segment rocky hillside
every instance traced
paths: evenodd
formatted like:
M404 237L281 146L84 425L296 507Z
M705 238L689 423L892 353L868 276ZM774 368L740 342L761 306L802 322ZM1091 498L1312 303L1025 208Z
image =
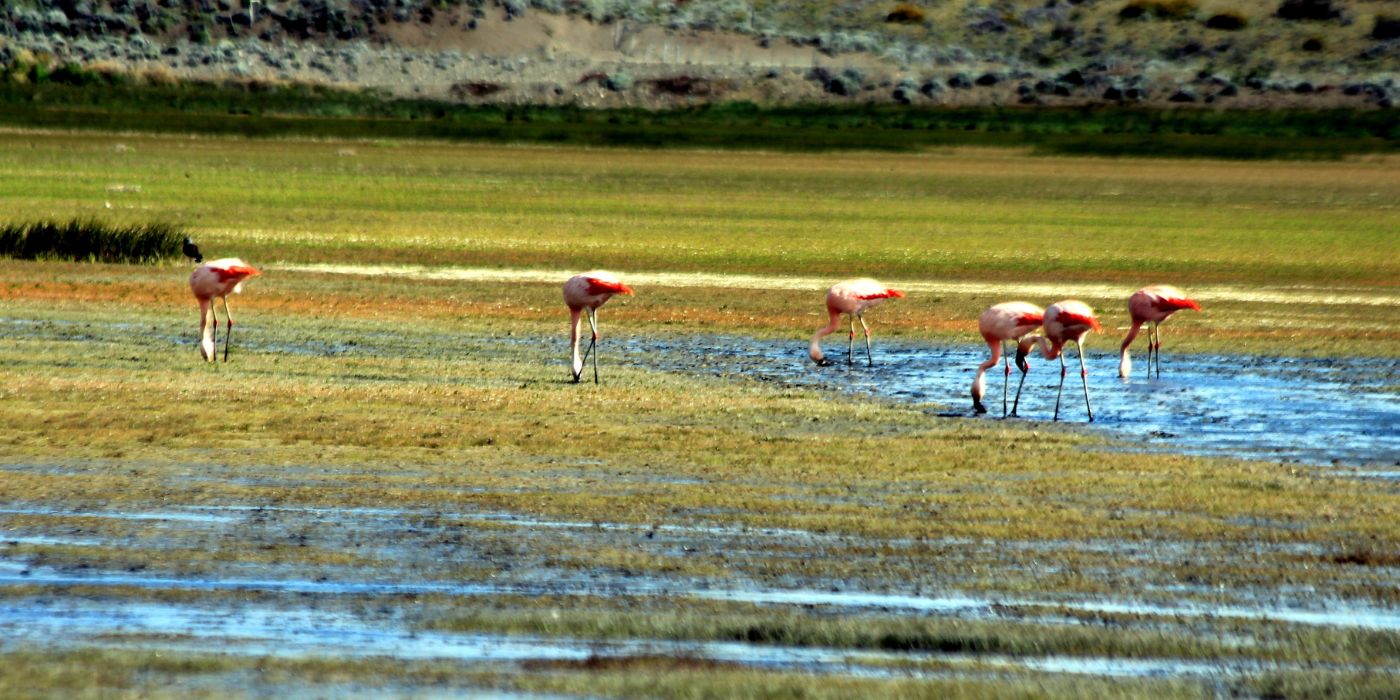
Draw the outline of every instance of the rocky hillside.
M8 0L0 10L0 61L8 80L35 79L65 63L160 83L184 80L318 83L453 101L658 107L718 100L746 100L762 104L868 101L950 105L1128 103L1253 108L1282 106L1388 108L1400 92L1400 4L1387 0L942 0L903 3L856 0L745 2L723 0L310 0Z

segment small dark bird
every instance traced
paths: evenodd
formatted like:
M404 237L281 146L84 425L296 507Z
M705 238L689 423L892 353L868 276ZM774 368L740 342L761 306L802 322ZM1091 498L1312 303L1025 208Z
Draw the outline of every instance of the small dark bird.
M202 263L203 257L198 248L194 243L191 238L185 236L182 249L184 256L191 259L196 263Z

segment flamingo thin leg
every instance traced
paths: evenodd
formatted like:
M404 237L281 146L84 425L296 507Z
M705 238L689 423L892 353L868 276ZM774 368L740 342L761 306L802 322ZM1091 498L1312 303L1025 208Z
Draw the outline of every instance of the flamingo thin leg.
M1088 414L1088 419L1091 423L1094 419L1091 406L1090 407L1089 392L1087 386L1087 371L1084 360L1082 346L1076 341L1076 347L1078 350L1079 362L1081 366L1081 375L1086 403L1086 410Z
M1061 398L1064 380L1067 370L1064 359L1063 353L1061 353L1059 359L1060 359L1061 369L1059 387L1057 390L1057 396L1053 421L1057 421L1061 402Z
M863 319L863 316L857 316L863 329L867 351L867 356L868 366L873 366L873 359L871 349L870 331Z
M1153 328L1153 337L1152 339L1153 351L1155 358L1156 378L1160 379L1160 349L1161 345L1160 334L1160 323L1154 323Z
M217 351L218 347L217 336L217 330L218 322L216 310L217 306L214 300L210 300L209 317L212 328L211 336L213 340L213 350L210 356L206 358L209 362L217 362Z
M590 309L588 315L589 321L592 332L592 338L589 348L593 356L593 365L595 384L599 384L598 363L598 356L599 352L596 349L598 334L596 318L596 309Z
M1009 351L1003 351L1004 378L1003 385L1003 418L1007 417L1010 368L1008 355Z
M1018 386L1018 390L1012 408L1010 415L1014 417L1018 417L1019 398L1026 378L1027 372L1023 371Z
M229 345L231 338L231 331L233 324L233 320L227 302L227 296L222 297L224 306L227 326L226 331L224 354L224 362L228 362Z
M855 316L850 316L850 330L848 338L848 365L853 364L853 346L855 334Z

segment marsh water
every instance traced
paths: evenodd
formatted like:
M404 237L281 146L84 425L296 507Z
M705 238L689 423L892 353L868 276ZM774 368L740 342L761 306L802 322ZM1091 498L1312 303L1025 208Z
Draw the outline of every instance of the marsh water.
M1364 465L1378 467L1371 476L1400 478L1400 447L1400 360L1370 358L1304 358L1163 353L1160 378L1148 375L1145 355L1134 356L1136 370L1128 380L1117 377L1118 353L1096 352L1091 344L1085 356L1094 421L1089 424L1075 349L1066 350L1067 373L1061 398L1060 422L1105 432L1124 441L1127 448L1318 464ZM834 366L816 367L807 357L806 343L799 339L778 341L719 336L700 336L677 343L638 338L613 340L614 359L678 371L730 374L809 387L824 387L928 406L936 415L1001 420L1003 373L1001 366L988 371L987 414L979 417L973 412L969 389L977 366L989 357L985 346L921 344L876 338L873 348L874 366L867 365L864 345L858 338L854 364L846 364L846 344L832 340L824 347ZM1032 355L1019 407L1019 421L1052 421L1060 375L1059 362ZM1010 396L1013 403L1020 372L1012 366Z
M433 630L406 600L440 599L445 613L501 598L612 599L672 598L855 615L902 615L1004 623L1080 624L1083 617L1171 620L1188 627L1223 619L1246 625L1296 625L1388 634L1400 629L1400 616L1390 604L1335 594L1341 581L1392 589L1398 570L1386 564L1342 570L1329 588L1214 587L1208 579L1184 581L1177 571L1182 560L1231 561L1265 554L1329 563L1336 553L1324 545L1271 538L1182 542L945 540L872 544L827 532L680 521L673 523L579 522L492 511L422 512L392 508L274 507L264 504L165 503L147 512L17 500L0 506L0 586L11 593L0 608L0 650L39 646L117 646L225 653L440 658L495 664L653 655L702 658L747 666L862 676L1040 672L1118 676L1226 678L1294 667L1250 661L917 653L788 647L759 643L579 639ZM1174 451L1315 464L1360 466L1337 473L1400 480L1400 361L1362 358L1312 359L1165 353L1161 379L1147 377L1144 357L1130 381L1116 377L1117 355L1091 347L1087 360L1095 421L1087 424L1073 349L1061 407L1063 429L1099 431L1119 439L1111 449ZM846 366L844 337L825 346L837 365L819 369L807 359L804 339L764 340L735 336L635 337L620 335L603 338L602 377L620 367L732 378L826 391L834 402L855 394L906 403L935 416L1000 421L1001 370L988 374L988 416L974 415L967 389L986 348L875 338L873 366L867 366L859 343L856 364ZM906 548L936 546L953 571L982 567L1053 567L1063 551L1089 577L1133 576L1133 589L1102 596L985 592L951 574L938 588L919 589L897 580L757 579L734 574L717 581L588 565L590 551L637 551L660 559L709 550L758 561L776 551L840 556L874 570ZM236 351L305 355L422 357L456 362L451 335L366 333L334 341L277 337L251 324ZM300 544L330 552L357 551L376 566L215 561L191 571L127 566L169 548L276 548L294 534ZM127 325L3 319L4 332L18 336L127 343ZM1059 378L1058 363L1034 358L1016 421L1048 428ZM254 473L201 464L188 478L293 483L302 477L284 467ZM59 471L74 478L105 472L122 461L76 460L59 464L8 463L0 472ZM127 552L126 560L47 559L42 552L69 548ZM140 341L190 351L188 333L152 326ZM528 335L503 340L554 349L564 344L555 336ZM576 552L579 558L539 555L540 551ZM567 373L561 352L556 362L561 385ZM486 581L462 571L493 571Z
M1094 421L1088 422L1075 348L1066 349L1067 372L1061 397L1060 424L1105 433L1121 440L1123 448L1313 464L1365 467L1372 478L1400 479L1400 359L1357 357L1308 358L1174 353L1168 346L1161 363L1161 376L1149 376L1145 353L1136 352L1134 376L1125 380L1117 377L1118 353L1095 348L1091 340L1085 356ZM605 336L601 344L603 373L610 364L676 372L728 376L877 397L920 405L936 416L1001 420L1003 371L1000 366L987 372L987 414L978 417L972 410L970 387L977 366L988 357L985 345L924 343L875 337L872 366L866 363L864 344L857 338L854 364L846 363L846 346L836 334L823 346L834 366L817 367L808 359L806 339L760 339L742 336L694 334L683 336ZM240 344L249 351L310 355L421 355L457 345L454 337L417 337L411 342L395 334L365 333L331 342L308 339L296 343L267 339L256 325L243 332ZM1052 421L1060 375L1058 363L1032 354L1016 421ZM3 318L0 324L11 335L88 340L122 337L134 330L121 323L101 324ZM563 349L559 337L516 336L495 341ZM189 339L173 329L150 328L151 341L186 347ZM1009 400L1013 400L1021 373L1012 367ZM561 376L568 374L562 351L559 360Z

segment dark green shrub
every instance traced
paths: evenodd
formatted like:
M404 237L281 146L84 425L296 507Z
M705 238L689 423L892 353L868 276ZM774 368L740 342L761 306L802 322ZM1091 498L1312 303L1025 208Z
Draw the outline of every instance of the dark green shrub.
M884 21L892 23L917 24L923 23L925 19L925 13L921 8L907 3L901 3L896 5L887 15Z
M1206 23L1206 27L1212 29L1226 31L1237 31L1243 29L1247 24L1247 18L1238 12L1232 11L1226 11L1214 15L1209 18Z
M1341 14L1340 9L1334 7L1331 0L1284 0L1277 10L1276 15L1284 20L1296 21L1300 20L1325 21L1340 18Z
M45 221L0 226L0 255L22 259L52 259L117 263L147 263L179 255L185 233L173 224L157 223L116 226L95 221L74 219L64 223Z
M1193 0L1132 0L1120 10L1119 15L1121 19L1133 19L1150 15L1158 19L1178 20L1189 19L1197 10L1197 3Z
M1400 38L1400 19L1385 17L1376 17L1371 36L1372 38L1378 40L1388 40Z

